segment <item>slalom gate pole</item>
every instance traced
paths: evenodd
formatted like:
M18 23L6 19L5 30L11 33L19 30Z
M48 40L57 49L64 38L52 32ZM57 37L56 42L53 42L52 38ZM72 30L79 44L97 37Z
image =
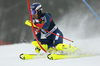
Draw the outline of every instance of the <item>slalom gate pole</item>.
M88 3L84 0L83 1L86 5L93 13L99 20L100 22L100 18L99 17L94 11Z
M36 35L33 24L33 20L31 14L30 5L29 0L27 0L29 11L30 18L31 20L32 28L34 35L35 38L38 44L44 52L47 52L41 45L38 40L36 36Z

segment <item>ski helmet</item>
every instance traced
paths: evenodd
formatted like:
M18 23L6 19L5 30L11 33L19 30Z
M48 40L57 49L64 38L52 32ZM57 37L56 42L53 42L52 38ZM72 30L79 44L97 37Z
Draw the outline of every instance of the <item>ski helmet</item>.
M38 14L39 17L43 11L42 5L41 4L36 2L37 3L33 3L30 7L32 12L32 10L35 10Z

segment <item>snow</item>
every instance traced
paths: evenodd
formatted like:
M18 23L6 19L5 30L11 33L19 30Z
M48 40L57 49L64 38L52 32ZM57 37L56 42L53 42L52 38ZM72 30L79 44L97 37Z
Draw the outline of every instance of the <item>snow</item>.
M99 40L100 38L94 38L92 39L92 38L90 39L77 41L76 39L76 43L75 45L85 51L90 52L94 54L95 54L95 56L88 57L78 58L67 59L55 60L50 60L46 58L35 59L27 60L21 60L19 57L20 54L23 53L28 53L30 54L35 53L34 48L34 46L30 43L21 43L17 44L9 45L0 46L0 66L35 66L33 65L40 66L96 66L100 65L100 55L96 55L99 54L100 52L99 46L100 48ZM92 41L96 41L97 42L92 42Z

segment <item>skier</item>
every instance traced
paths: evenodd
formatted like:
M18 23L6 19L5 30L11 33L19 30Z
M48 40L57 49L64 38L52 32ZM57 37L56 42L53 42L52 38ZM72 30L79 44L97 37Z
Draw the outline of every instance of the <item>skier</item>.
M63 43L63 39L59 37L48 32L46 31L49 31L58 35L62 36L63 38L63 34L62 33L58 28L54 22L50 13L44 12L46 13L43 13L43 9L41 4L36 2L37 3L33 3L30 7L31 9L31 13L33 20L35 31L38 41L40 41L40 44L44 46L44 45L47 47L42 47L46 50L47 50L51 47L56 47L59 43ZM31 43L36 47L35 50L38 54L41 48L38 48L40 47L36 45L38 45L36 41L36 39L33 39L35 40ZM31 24L30 20L26 20L25 24L29 26L31 26ZM44 35L45 34L46 39L41 39L41 31ZM43 29L38 29L41 28ZM38 27L40 28L37 28Z
M36 2L37 3L34 3L30 6L31 10L31 14L33 19L33 27L34 25L36 35L39 42L44 49L50 53L53 51L56 52L57 50L61 50L61 51L67 49L66 52L67 51L68 52L69 51L68 49L69 47L70 49L71 51L72 49L73 47L72 46L66 45L68 44L63 44L63 38L59 37L60 36L64 37L63 36L63 34L58 28L54 22L52 17L50 13L44 12L46 13L43 13L43 9L41 4ZM32 43L36 48L35 49L36 53L39 53L41 49L41 48L38 44L35 38L34 41ZM32 26L31 23L31 21L30 20L26 20L25 24L29 26ZM41 39L41 33L45 34L45 39ZM57 35L54 35L55 33ZM54 34L52 34L53 32ZM57 36L58 34L59 36ZM70 48L71 47L72 47L72 48Z

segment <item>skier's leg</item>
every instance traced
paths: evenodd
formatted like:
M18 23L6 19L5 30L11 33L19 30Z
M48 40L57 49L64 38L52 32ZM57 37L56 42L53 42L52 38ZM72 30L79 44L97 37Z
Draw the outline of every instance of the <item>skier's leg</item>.
M63 43L63 38L59 37L60 36L64 37L63 36L62 31L61 33L59 29L57 29L54 33L57 35L53 35L53 34L47 38L52 39L52 43L53 41L52 45L53 43L52 47L49 48L49 52L53 53L51 52L57 52L57 49L55 48L59 43ZM58 37L58 35L59 35L59 36Z
M53 36L53 43L54 47L58 45L59 43L63 43L63 38L59 37L60 36L64 37L63 36L62 32L58 29L53 33L57 34Z
M57 50L61 51L65 51L70 53L74 53L78 48L67 44L63 44L63 38L56 36L54 38L53 44L54 42L54 46ZM60 30L56 30L55 33L55 34L59 35L63 37L63 35L61 31Z
M51 46L52 48L52 44L53 44L51 40L47 39L39 39L39 42L43 48L47 51ZM42 48L38 45L37 41L33 41L32 44L36 47L35 50L38 54L39 53L41 49Z

